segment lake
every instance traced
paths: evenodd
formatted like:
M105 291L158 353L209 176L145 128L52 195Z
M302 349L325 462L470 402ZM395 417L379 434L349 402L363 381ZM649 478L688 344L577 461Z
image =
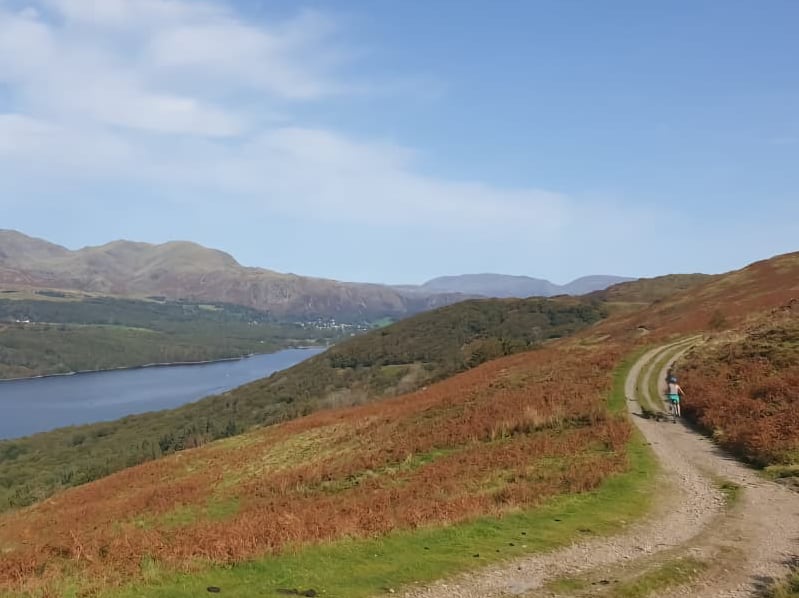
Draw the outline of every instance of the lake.
M15 438L60 427L115 419L132 414L177 407L214 394L218 394L292 366L322 351L316 348L289 349L270 354L258 355L239 360L218 362L206 364L153 367L9 381L0 381L0 439Z

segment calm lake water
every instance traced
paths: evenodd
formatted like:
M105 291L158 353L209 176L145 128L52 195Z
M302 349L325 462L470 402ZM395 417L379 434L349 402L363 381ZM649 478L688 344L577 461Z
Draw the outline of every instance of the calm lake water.
M287 368L319 353L323 349L290 349L270 354L253 356L245 359L198 365L154 367L130 370L122 370L12 381L0 381L0 439L15 438L59 427L110 420L132 414L177 407L210 395L220 393Z

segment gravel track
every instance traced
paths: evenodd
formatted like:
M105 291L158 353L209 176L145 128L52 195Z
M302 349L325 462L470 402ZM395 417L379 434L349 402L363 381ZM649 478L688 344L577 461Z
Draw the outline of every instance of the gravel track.
M553 552L528 556L402 592L407 598L482 597L556 594L538 592L548 581L565 576L598 574L614 568L634 569L637 561L650 563L660 552L681 553L708 560L712 566L689 586L680 587L661 597L736 598L757 596L769 582L788 575L788 563L799 555L799 495L760 477L753 471L722 452L709 441L682 424L662 423L642 418L639 404L633 400L637 392L646 392L645 388L635 388L642 369L664 351L663 346L644 354L631 369L624 386L632 419L644 435L661 464L659 501L649 519L630 526L623 534L580 542ZM733 507L727 508L725 498L718 488L718 481L734 482L742 488ZM687 349L685 342L670 346L678 350L671 362ZM660 374L661 381L665 376L665 368Z

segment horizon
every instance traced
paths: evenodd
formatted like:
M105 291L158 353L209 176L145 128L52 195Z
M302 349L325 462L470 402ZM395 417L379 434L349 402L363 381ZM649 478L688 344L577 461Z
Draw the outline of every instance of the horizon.
M432 6L381 6L362 0L321 3L161 0L104 0L103 4L66 0L0 0L0 165L2 226L73 249L124 238L155 244L180 238L231 254L240 264L307 276L379 284L417 284L441 276L483 272L542 278L561 285L588 274L651 277L672 273L722 273L793 250L799 234L799 123L795 110L799 79L793 64L799 45L791 26L799 17L799 5L783 0L764 6L742 2L682 1L654 6L623 0L599 7L544 1L534 3L440 2Z
M643 276L627 275L603 272L582 274L570 279L562 281L553 280L538 276L534 273L511 273L498 271L492 272L468 272L439 274L425 280L408 282L373 281L330 279L340 282L359 284L373 284L387 286L420 286L432 280L439 278L469 276L502 276L526 278L531 278L548 282L557 286L565 286L584 278L599 276L606 276L624 278L635 280L650 278L672 274L683 275L700 274L715 275L724 274L748 267L754 263L771 259L786 254L799 252L798 250L763 256L728 270L713 272L673 272L651 276ZM242 267L269 270L282 274L294 275L304 277L314 277L296 272L285 272L276 270L263 265L252 265L241 262L235 255L220 248L201 245L194 241L183 239L172 239L161 242L138 241L133 239L114 239L97 244L72 247L55 243L46 239L29 235L23 231L0 228L0 233L7 232L17 233L41 241L58 245L70 251L79 251L85 249L95 248L114 243L141 243L156 246L172 243L187 243L201 246L207 250L221 251L231 257Z

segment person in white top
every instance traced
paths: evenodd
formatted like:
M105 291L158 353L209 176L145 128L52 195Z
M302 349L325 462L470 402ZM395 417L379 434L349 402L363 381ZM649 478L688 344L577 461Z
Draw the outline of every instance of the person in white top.
M668 385L667 396L672 408L674 414L679 417L681 416L680 401L680 396L684 397L685 393L677 382L676 377L672 376L668 378Z

